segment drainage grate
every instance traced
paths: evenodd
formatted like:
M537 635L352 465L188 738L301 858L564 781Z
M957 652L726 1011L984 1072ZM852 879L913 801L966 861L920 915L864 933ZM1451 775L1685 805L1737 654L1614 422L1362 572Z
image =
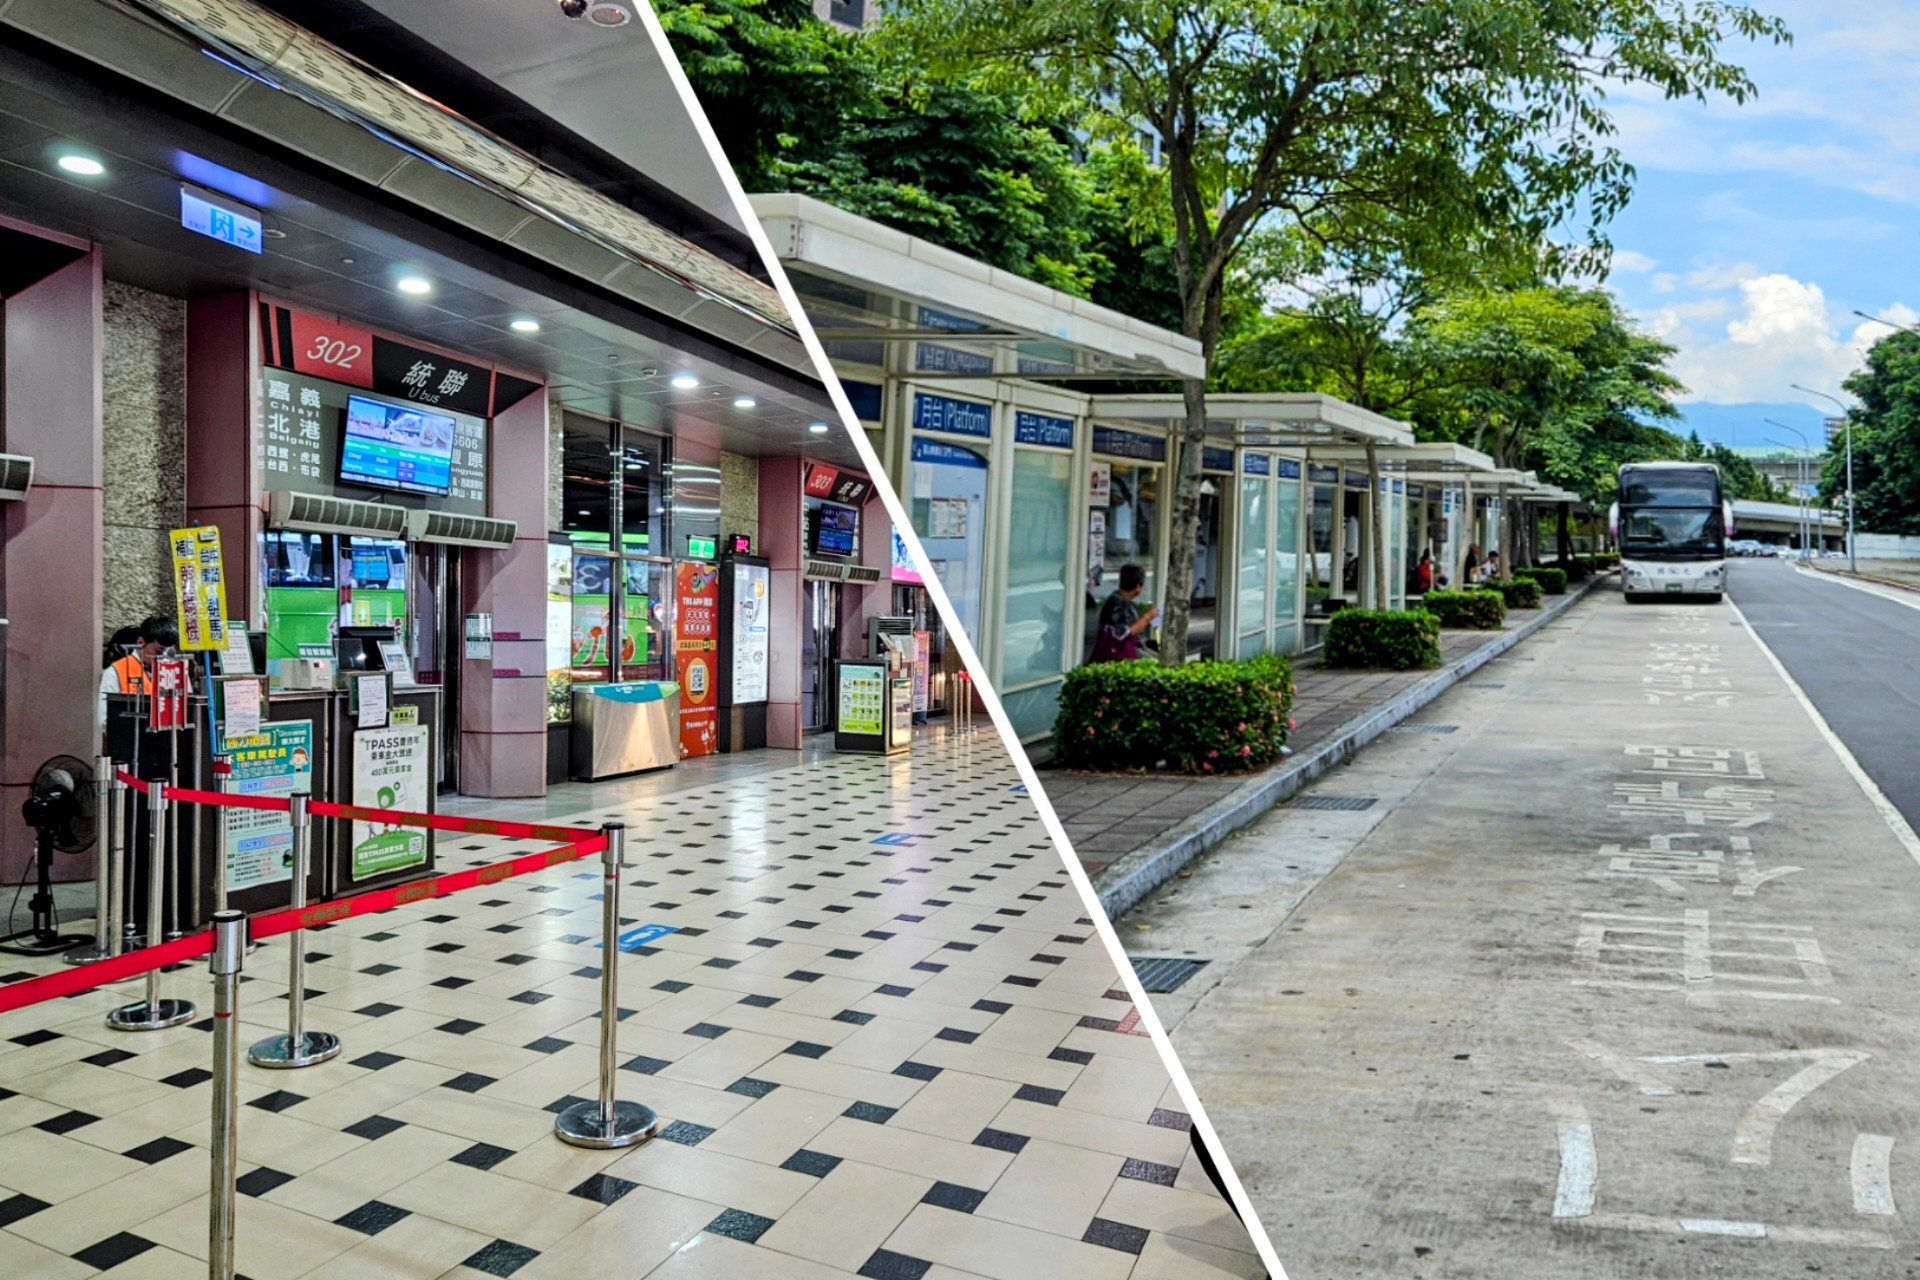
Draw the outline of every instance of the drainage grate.
M1299 809L1313 810L1358 811L1369 809L1377 803L1377 797L1364 797L1321 795L1311 795L1296 800L1291 807Z
M1391 731L1396 733L1417 734L1451 734L1458 730L1458 725L1426 724L1428 723L1395 726Z
M1501 682L1487 682L1475 681L1470 687L1474 689L1505 689L1507 685Z
M1145 991L1150 994L1165 994L1174 992L1208 964L1210 960L1175 957L1134 957L1132 963Z

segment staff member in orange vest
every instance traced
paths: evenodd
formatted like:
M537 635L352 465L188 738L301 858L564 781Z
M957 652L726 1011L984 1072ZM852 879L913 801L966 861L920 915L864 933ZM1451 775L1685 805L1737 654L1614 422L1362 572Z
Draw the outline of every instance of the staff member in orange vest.
M179 638L177 624L167 617L156 615L148 618L133 632L132 651L116 659L112 658L112 650L126 645L109 645L109 660L100 682L99 724L104 733L107 717L106 694L141 694L148 691L147 665L162 654L176 646ZM118 642L124 631L114 637Z

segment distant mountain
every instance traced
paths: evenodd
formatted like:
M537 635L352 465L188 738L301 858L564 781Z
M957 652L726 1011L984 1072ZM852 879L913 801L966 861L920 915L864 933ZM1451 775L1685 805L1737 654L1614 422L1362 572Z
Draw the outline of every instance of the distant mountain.
M1770 443L1769 439L1797 446L1800 439L1793 433L1767 424L1766 419L1772 419L1790 426L1803 433L1814 448L1819 449L1824 441L1824 412L1802 403L1759 403L1727 404L1693 402L1678 405L1684 420L1669 427L1683 436L1696 431L1703 442L1724 444L1730 447L1762 447Z

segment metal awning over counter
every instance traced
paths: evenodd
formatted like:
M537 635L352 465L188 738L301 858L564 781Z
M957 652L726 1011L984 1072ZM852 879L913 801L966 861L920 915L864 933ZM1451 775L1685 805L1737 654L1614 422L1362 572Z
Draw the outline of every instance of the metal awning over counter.
M1016 377L1052 380L1205 377L1199 343L799 194L752 195L749 199L820 338L835 359L902 372L916 379ZM913 348L904 361L887 360L888 351L905 346Z
M1467 473L1494 474L1497 470L1492 457L1453 442L1423 442L1393 445L1376 450L1381 469L1405 473L1402 478L1416 482L1454 483ZM1350 447L1310 448L1310 458L1316 462L1358 462L1366 460L1365 450Z

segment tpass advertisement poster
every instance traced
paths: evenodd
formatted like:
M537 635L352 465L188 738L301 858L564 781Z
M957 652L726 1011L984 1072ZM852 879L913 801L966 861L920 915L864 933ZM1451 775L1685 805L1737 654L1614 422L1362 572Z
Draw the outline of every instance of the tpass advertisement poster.
M297 792L311 793L313 728L311 720L263 724L255 734L228 740L222 789L234 795L283 799ZM234 892L291 880L293 869L293 826L288 812L235 808L220 809L227 892Z
M432 780L429 729L425 725L362 731L354 734L353 804L358 807L419 813L426 813ZM428 834L424 829L357 820L352 823L352 879L361 880L425 864L428 854Z
M680 686L680 740L682 757L704 756L718 750L718 721L716 672L719 601L719 569L710 563L682 562L676 566L675 655L676 679Z

